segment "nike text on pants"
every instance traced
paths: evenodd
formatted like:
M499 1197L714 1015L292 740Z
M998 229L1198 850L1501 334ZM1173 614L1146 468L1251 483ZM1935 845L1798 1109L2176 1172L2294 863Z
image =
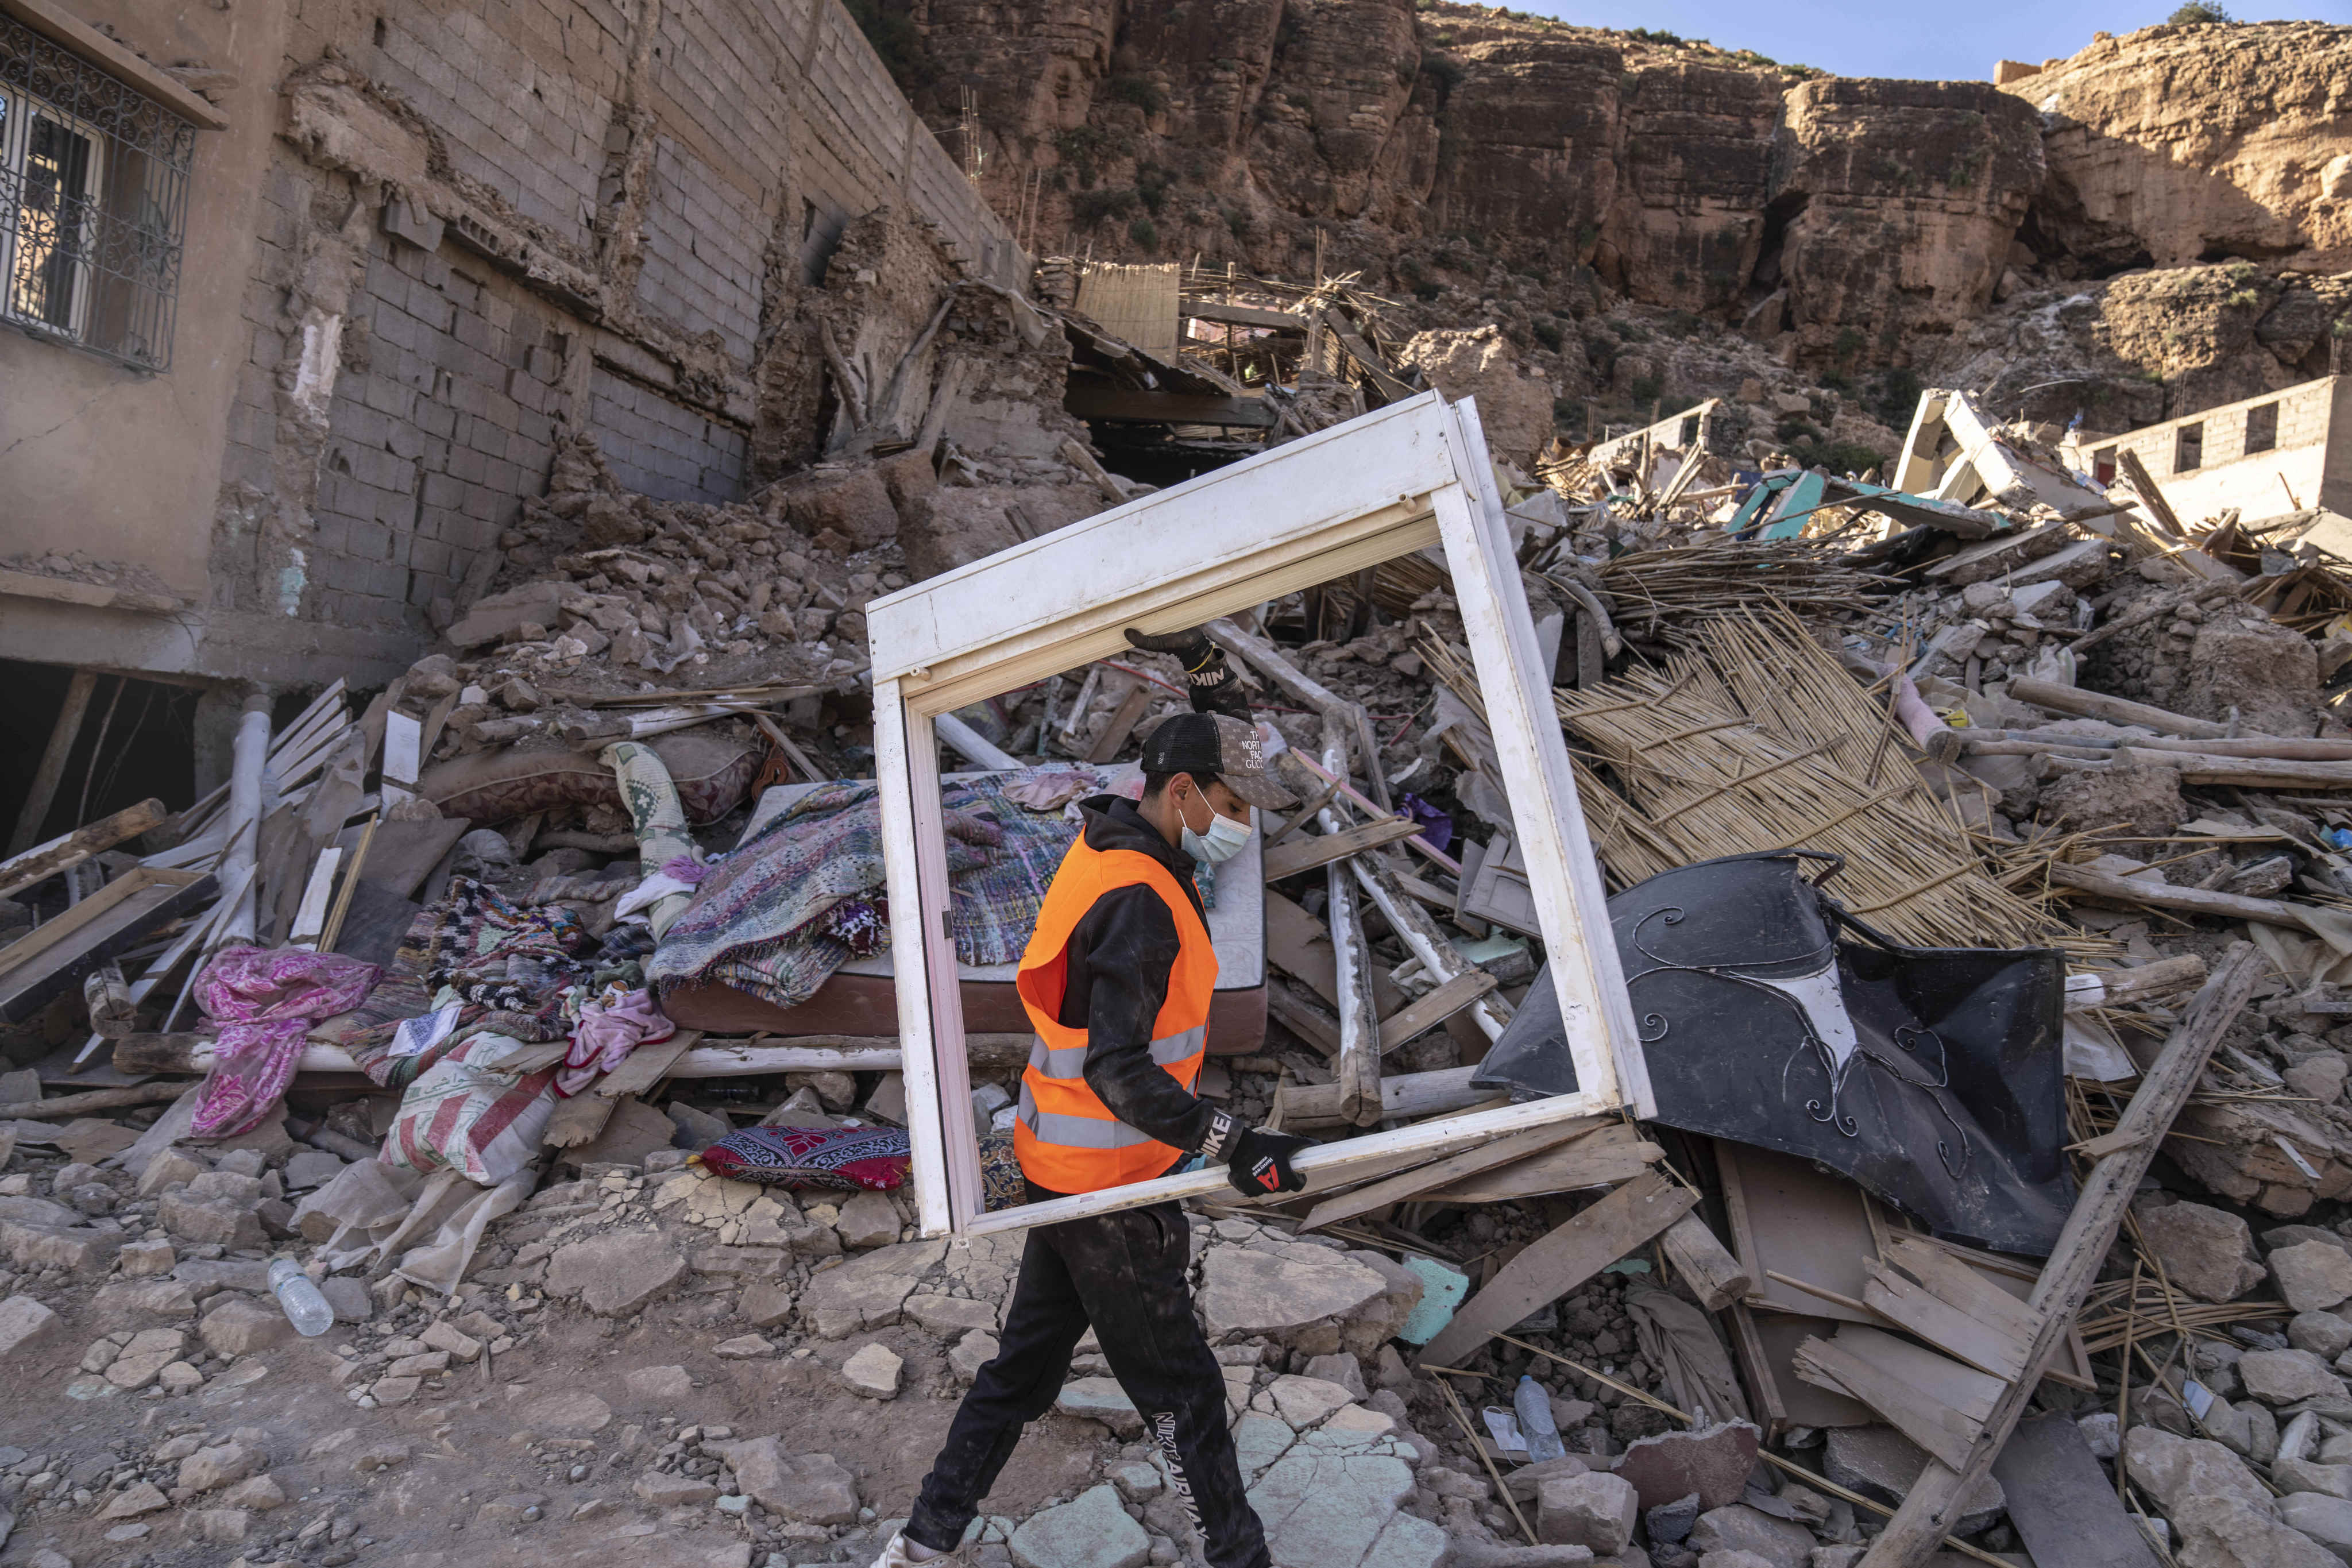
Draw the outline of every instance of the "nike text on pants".
M1178 1205L1168 1203L1032 1228L995 1357L980 1369L955 1417L905 1529L909 1540L943 1551L957 1545L1017 1443L1024 1424L1051 1410L1066 1380L1074 1347L1091 1324L1115 1377L1135 1405L1171 1470L1176 1495L1187 1500L1211 1568L1270 1568L1262 1525L1246 1500L1227 1422L1223 1373L1192 1314L1186 1272L1189 1260L1188 1221Z

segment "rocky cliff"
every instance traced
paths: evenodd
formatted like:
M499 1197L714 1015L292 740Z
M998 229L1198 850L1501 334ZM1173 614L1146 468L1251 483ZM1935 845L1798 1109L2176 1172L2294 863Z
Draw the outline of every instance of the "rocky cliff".
M1846 79L1667 35L1613 33L1440 0L880 0L887 54L951 144L969 89L990 198L1038 251L1226 262L1285 276L1355 270L1404 301L1413 327L1500 326L1571 411L1586 398L1613 407L1728 390L1682 382L1682 354L1656 340L1738 325L1782 367L1853 385L1899 370L1935 380L2013 352L2076 375L2073 392L2008 382L2046 417L2062 403L2110 428L2326 371L2346 318L2329 274L2352 263L2352 28L2302 23L2153 26L1988 82Z

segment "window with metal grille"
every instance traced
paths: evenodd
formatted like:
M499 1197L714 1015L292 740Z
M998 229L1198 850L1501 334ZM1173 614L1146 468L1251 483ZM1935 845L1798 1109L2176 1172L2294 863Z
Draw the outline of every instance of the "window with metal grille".
M187 190L197 128L170 110L5 15L0 15L0 322L148 371L169 369L184 244Z

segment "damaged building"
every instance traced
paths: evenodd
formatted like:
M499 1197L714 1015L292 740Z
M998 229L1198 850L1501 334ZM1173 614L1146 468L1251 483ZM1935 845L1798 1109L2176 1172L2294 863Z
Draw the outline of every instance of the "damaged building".
M841 324L840 353L887 380L952 279L1025 293L1024 258L897 88L840 4L534 3L450 16L424 5L178 7L27 2L0 12L0 103L6 110L8 289L0 351L0 492L11 498L0 550L0 658L33 666L14 725L36 755L78 667L179 688L173 710L215 782L236 702L219 682L315 687L323 671L381 685L484 588L568 435L591 435L619 481L670 503L725 503L824 452L835 407L821 388L824 321ZM970 452L1050 457L1069 429L1015 428L1052 357L992 386L985 359L944 431ZM927 406L936 347L898 379ZM854 265L832 268L845 232L869 223Z
M968 1390L1030 1416L957 1549L974 1568L1155 1568L1224 1556L1198 1503L1262 1527L1272 1568L2322 1568L2352 1559L2352 253L2326 201L2164 209L2169 153L2108 146L2270 74L2284 101L2212 171L2259 186L2284 141L2341 184L2320 102L2352 27L2171 23L1986 82L1843 82L1753 54L1433 0L1228 7L1212 60L1181 7L896 0L0 0L0 1563L11 1568L860 1567L906 1562ZM1183 1345L1182 1425L1135 1375L1133 1307ZM1096 1081L1122 1064L1204 1132L1163 1128ZM1133 1237L1114 1276L1060 1247L1073 1234Z

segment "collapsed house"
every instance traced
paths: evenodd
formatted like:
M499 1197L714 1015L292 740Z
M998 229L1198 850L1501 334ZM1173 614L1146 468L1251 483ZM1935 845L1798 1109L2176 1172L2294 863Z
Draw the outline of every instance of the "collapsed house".
M1026 1215L1009 1144L1029 1026L1009 980L1082 798L1134 790L1140 741L1187 700L1182 669L1118 636L1199 624L1246 670L1276 765L1306 804L1215 873L1210 1091L1247 1120L1317 1136L1306 1194L1244 1205L1190 1175L1200 1314L1219 1354L1250 1493L1285 1566L1595 1562L1889 1567L1928 1558L2304 1563L2352 1551L2348 877L2352 569L2333 551L2328 424L2285 417L2271 474L2253 405L2089 444L1931 388L1886 474L1809 468L1722 399L1572 447L1494 329L1405 336L1357 279L1025 261L826 1L774 45L781 185L721 167L678 85L724 51L632 23L562 69L491 31L450 43L403 12L321 38L278 107L205 64L154 65L104 35L0 7L0 60L69 129L54 50L167 119L111 119L111 153L250 173L250 209L187 214L188 266L260 248L271 304L190 295L183 380L118 387L142 420L235 384L229 439L75 469L88 534L34 538L1 576L7 657L86 664L45 714L0 888L0 1337L26 1389L1 1436L0 1500L41 1568L95 1552L437 1552L453 1524L552 1562L630 1542L677 1563L833 1563L869 1555L910 1493L928 1411L992 1356ZM1035 1475L1011 1477L971 1548L986 1563L1175 1562L1199 1547L1139 1411L1082 1345ZM11 299L9 416L76 390L70 345L153 367L170 342L122 310L142 283L51 269L42 300ZM233 676L194 706L172 786L117 803L98 767L129 682ZM624 135L499 163L449 127L500 72L533 138L609 90ZM212 553L152 552L118 522L156 468L191 472ZM702 249L769 233L759 300L717 292Z

